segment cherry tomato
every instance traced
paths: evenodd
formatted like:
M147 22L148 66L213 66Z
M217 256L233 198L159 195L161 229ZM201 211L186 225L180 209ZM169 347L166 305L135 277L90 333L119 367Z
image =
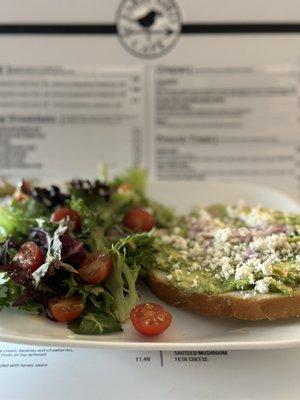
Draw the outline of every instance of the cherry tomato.
M76 231L80 231L81 227L81 218L79 214L74 210L70 208L66 207L61 207L52 213L51 217L51 221L56 222L58 222L65 218L69 217L70 221L73 223L75 232Z
M82 314L84 310L84 306L78 298L55 297L49 300L48 303L49 308L52 315L55 320L61 322L68 322L78 318Z
M25 180L23 179L21 183L20 187L23 193L27 194L31 194L32 192L32 185L30 181L29 180Z
M160 334L166 330L170 325L172 321L172 317L170 313L165 309L161 305L153 303L144 303L134 307L131 311L130 315L131 321L136 330L142 334L148 336L155 336Z
M139 231L146 232L151 230L155 225L155 221L153 216L147 211L141 208L134 208L126 213L123 221L123 225L127 228L135 232Z
M123 183L119 185L117 189L117 193L122 194L124 194L132 191L133 189L132 185L128 183Z
M19 268L26 269L32 272L39 268L43 263L44 261L44 255L42 250L33 242L27 242L21 246L19 250L14 259L14 261Z
M78 270L81 279L88 283L93 284L97 284L104 280L108 276L112 270L113 265L111 256L100 252L95 253L90 253L88 254Z
M29 195L31 195L32 191L32 189L31 182L27 180L22 180L21 184L18 185L13 195L14 199L18 202L22 202L24 200L28 199Z

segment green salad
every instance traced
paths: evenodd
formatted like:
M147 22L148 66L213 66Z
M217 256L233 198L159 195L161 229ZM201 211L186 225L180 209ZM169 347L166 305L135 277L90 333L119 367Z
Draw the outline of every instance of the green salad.
M0 212L0 270L1 274L0 295L0 307L14 307L33 313L41 314L56 321L67 322L70 329L77 334L100 334L122 330L122 322L128 319L132 308L140 301L135 284L139 275L143 275L143 271L154 263L154 228L170 229L177 224L177 219L171 210L149 199L145 194L146 175L144 170L133 169L112 180L75 180L66 183L66 191L56 186L46 188L33 186L30 182L24 181L15 189L9 184L2 185Z

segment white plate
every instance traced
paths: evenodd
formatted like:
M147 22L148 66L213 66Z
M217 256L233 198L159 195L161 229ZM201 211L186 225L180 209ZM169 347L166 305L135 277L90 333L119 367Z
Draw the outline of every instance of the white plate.
M265 321L261 322L245 322L232 319L221 319L209 317L202 317L179 310L166 305L173 315L173 322L170 328L163 334L155 338L148 339L136 333L129 322L123 325L125 330L121 333L99 336L82 336L73 334L64 324L54 323L42 317L30 315L13 310L5 310L0 313L0 341L4 341L47 346L59 345L59 346L132 349L148 350L221 349L258 349L292 347L300 345L300 321L293 319L274 322ZM204 205L215 203L229 203L234 204L240 199L245 199L249 205L259 204L289 211L300 211L298 203L287 196L274 190L253 185L214 183L193 183L161 182L149 184L149 193L156 199L177 207L180 211L184 211L200 202ZM141 301L147 300L160 301L144 287L141 287Z

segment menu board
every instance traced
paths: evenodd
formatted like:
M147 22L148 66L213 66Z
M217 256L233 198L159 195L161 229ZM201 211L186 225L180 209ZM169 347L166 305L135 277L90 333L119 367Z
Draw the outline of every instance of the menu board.
M298 70L275 69L265 70L243 67L214 67L206 68L196 65L183 65L179 66L160 65L154 69L154 120L153 151L155 175L158 179L195 180L228 180L249 181L276 187L298 196L298 174L299 130L298 103L299 95Z
M48 66L2 65L0 79L0 167L1 175L16 180L21 177L38 179L42 181L48 178L54 181L73 178L75 173L87 177L95 176L97 172L97 163L104 162L110 170L116 173L127 167L144 164L145 118L144 93L144 75L142 67L113 68L66 66Z
M0 79L0 175L15 181L22 177L54 182L76 176L87 177L97 176L97 166L104 161L112 175L132 166L147 166L152 179L163 180L198 180L247 181L270 186L283 190L294 196L299 196L299 152L300 148L298 106L299 91L298 82L298 69L269 71L249 68L205 68L194 65L158 65L147 76L146 68L138 65L124 67L80 66L55 65L47 66L9 65L2 64Z

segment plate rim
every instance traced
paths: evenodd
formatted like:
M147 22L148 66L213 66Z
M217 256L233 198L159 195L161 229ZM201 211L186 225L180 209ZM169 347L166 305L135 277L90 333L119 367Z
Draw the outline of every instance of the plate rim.
M224 341L208 342L172 342L170 343L161 341L151 342L136 341L124 342L115 342L107 340L103 341L83 340L70 340L60 339L28 338L17 335L4 335L0 334L0 342L11 343L23 345L43 346L75 348L104 349L134 350L149 351L158 351L209 350L223 350L227 351L236 350L260 350L283 349L300 347L300 339L288 340L277 340L267 341L267 340L247 342L239 341L228 342Z

